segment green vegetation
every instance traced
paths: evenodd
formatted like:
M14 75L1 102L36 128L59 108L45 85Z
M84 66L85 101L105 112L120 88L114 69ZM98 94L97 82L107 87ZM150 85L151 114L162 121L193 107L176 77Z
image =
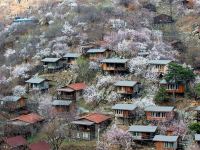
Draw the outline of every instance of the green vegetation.
M92 81L92 80L96 75L96 71L95 71L91 69L90 70L90 65L88 60L83 57L79 57L81 58L77 59L77 67L75 67L75 71L77 75L77 79L76 77L77 82L87 82Z
M199 122L197 123L192 123L189 125L189 129L192 131L194 131L199 134L200 132L200 123Z
M200 97L200 83L199 83L197 84L196 84L194 88L195 98L196 98Z
M166 80L169 81L173 80L177 83L178 82L186 82L186 83L194 79L195 79L195 75L192 70L192 69L186 66L187 67L183 67L182 65L175 63L170 63L168 67L168 72L165 77Z
M158 102L162 102L168 100L169 96L168 98L168 95L166 91L166 88L162 87L161 87L157 93L155 97L155 101Z

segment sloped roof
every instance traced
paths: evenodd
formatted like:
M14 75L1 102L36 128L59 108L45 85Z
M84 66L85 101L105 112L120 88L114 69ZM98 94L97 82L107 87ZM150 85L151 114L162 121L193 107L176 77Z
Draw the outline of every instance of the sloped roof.
M160 135L156 135L153 139L153 141L157 141L170 142L176 142L178 138L178 136L172 136Z
M43 62L56 62L60 60L62 58L46 58L41 60Z
M117 104L113 106L112 109L115 110L134 110L138 107L134 104Z
M24 122L33 124L44 120L44 118L43 117L39 115L34 113L30 113L30 114L18 116L18 117L11 119L13 121L17 120L22 121Z
M193 110L200 111L200 106L198 106Z
M167 81L164 79L163 78L160 82L160 84L167 84Z
M52 103L53 106L69 106L72 102L73 101L65 100L54 100Z
M125 81L118 81L113 85L118 86L125 86L132 87L136 85L137 83L137 81L127 81L123 80Z
M102 48L98 48L94 49L90 49L86 52L89 53L101 53L106 51L108 49Z
M62 57L67 58L77 58L81 56L81 54L77 53L68 53Z
M149 126L137 125L133 125L129 127L129 131L136 132L155 132L157 130L157 126Z
M28 147L31 149L29 150L51 150L50 146L47 142L43 141L38 141L40 142L30 144Z
M173 61L171 60L151 60L150 59L149 64L158 65L166 65L170 63L171 62Z
M144 111L157 112L169 112L173 111L174 107L175 106L148 106L150 107L146 107Z
M73 121L72 124L84 125L88 125L89 126L94 124L95 123L87 120L76 120L78 121Z
M79 90L83 90L87 88L87 85L84 83L74 83L67 86L67 87L71 88L77 91Z
M122 64L126 63L129 59L113 58L107 58L109 59L105 59L100 62L103 63L122 63Z
M38 77L34 77L32 78L31 78L25 82L28 83L37 83L37 84L41 83L46 80L47 79L45 79Z
M81 119L85 119L98 124L99 123L103 122L110 119L110 117L106 115L97 113L91 113L87 115L80 118Z
M21 99L21 97L17 96L7 96L3 98L0 100L6 101L15 102Z
M28 144L27 143L26 139L21 136L14 136L16 137L4 138L3 137L4 142L13 148L24 145Z
M200 134L195 134L195 141L200 141Z

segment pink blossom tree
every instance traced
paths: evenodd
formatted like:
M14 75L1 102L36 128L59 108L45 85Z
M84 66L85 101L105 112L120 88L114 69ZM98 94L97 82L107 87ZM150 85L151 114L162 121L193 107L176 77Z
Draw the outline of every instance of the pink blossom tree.
M97 146L97 150L103 150L104 147L105 149L106 150L110 148L110 146L116 145L120 147L120 149L129 150L131 149L132 141L131 143L132 139L132 135L127 131L125 131L115 126L114 126L104 134L103 139L103 140L98 143Z

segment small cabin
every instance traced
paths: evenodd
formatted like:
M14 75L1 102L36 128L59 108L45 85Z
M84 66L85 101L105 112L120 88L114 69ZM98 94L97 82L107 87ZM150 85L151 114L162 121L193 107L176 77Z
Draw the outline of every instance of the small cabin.
M137 95L139 93L140 89L140 84L136 81L119 81L115 83L114 86L116 87L116 91L119 95L120 94L125 97L129 97L132 98L132 97Z
M195 142L199 143L197 144L200 145L200 134L195 134Z
M194 6L194 2L195 4L194 0L183 0L182 2L184 6L188 8L188 9L192 9Z
M70 109L72 106L71 107L72 101L66 100L53 100L52 104L53 110L53 112L57 113L70 112L71 109Z
M116 120L117 124L126 124L133 123L133 121L136 117L137 106L133 104L117 104L113 106L112 109L114 112L115 118L115 122Z
M131 126L130 126L128 131L132 134L133 137L131 138L135 141L152 141L157 132L158 128L157 126L151 126L137 125L133 125Z
M68 65L72 65L75 64L77 59L82 55L78 53L68 53L62 57L66 60L66 64Z
M72 83L74 84L69 84L68 86L61 88L57 89L58 95L57 93L57 97L58 99L75 100L79 100L77 99L81 98L82 94L83 94L83 90L87 88L87 85L84 83Z
M27 145L28 143L24 137L20 136L16 136L12 137L7 137L3 138L3 140L0 146L0 149L3 150L27 150Z
M184 83L178 82L180 83L176 83L173 81L168 82L164 79L160 81L160 86L165 88L167 93L170 94L176 94L183 95L185 92L185 87Z
M30 114L21 115L12 119L10 119L7 123L6 127L5 128L5 133L9 135L10 134L16 135L20 134L21 135L30 136L36 133L41 127L43 123L44 119L43 117L37 114L33 113L28 113Z
M165 14L161 14L159 15L154 17L154 24L160 25L161 23L161 25L166 24L170 24L175 22L171 16Z
M197 122L200 122L200 106L199 106L194 109L197 113L196 114L196 118Z
M50 144L46 143L48 142L43 141L39 141L39 142L29 144L28 146L29 150L51 150L51 148Z
M164 122L169 121L173 119L175 115L174 107L172 106L148 106L150 107L146 107L144 111L145 111L146 117L147 120L150 121L162 121Z
M178 136L172 136L160 135L156 135L153 139L153 140L155 144L156 150L177 150L178 146Z
M38 77L34 77L26 81L27 85L28 91L44 91L49 89L49 84L48 80L47 80L43 78Z
M98 138L103 131L105 131L110 124L111 122L111 118L110 116L98 113L90 113L90 114L83 116L76 120L71 123L73 124L72 135L73 136L72 138L79 140L87 140L89 141Z
M172 62L172 60L150 60L148 64L149 64L148 67L151 71L151 72L156 73L159 75L163 75L167 73L168 68L168 64Z
M105 59L101 61L101 67L103 71L103 72L114 73L119 73L128 72L128 63L129 59L113 58L108 58L110 59Z
M90 49L86 52L86 56L90 59L89 60L93 61L97 61L103 59L103 58L107 58L111 56L112 52L111 50L104 48L99 48L97 49Z
M61 58L44 58L46 59L42 59L41 62L43 62L44 71L45 70L50 71L54 71L62 69L64 65L63 66L63 62Z
M1 99L0 100L0 105L2 110L11 111L13 111L26 107L26 98L17 96L7 96Z

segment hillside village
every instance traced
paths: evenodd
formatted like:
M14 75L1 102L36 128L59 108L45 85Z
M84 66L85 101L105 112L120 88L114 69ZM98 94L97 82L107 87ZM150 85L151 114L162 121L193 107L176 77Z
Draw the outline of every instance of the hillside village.
M6 1L2 0L0 4L0 9L4 11L0 15L0 144L0 150L200 150L200 145L200 32L200 0L43 0L10 0Z

